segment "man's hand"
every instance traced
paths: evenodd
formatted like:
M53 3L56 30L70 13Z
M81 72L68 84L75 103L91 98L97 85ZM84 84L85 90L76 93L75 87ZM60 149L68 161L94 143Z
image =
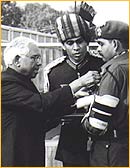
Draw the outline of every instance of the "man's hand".
M97 72L99 71L90 71L78 79L70 83L69 86L70 86L73 93L75 93L83 87L90 88L95 85L99 83L101 78L99 73Z
M82 88L75 93L75 97L78 98L85 97L83 96L88 96L89 94L88 90L86 90L86 87L84 87Z

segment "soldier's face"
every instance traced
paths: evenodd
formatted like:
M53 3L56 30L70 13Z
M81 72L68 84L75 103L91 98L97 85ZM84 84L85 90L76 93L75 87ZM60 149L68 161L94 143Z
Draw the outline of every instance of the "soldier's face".
M99 48L98 46L97 50L99 54L102 58L103 60L107 62L108 61L112 58L113 58L116 53L114 52L116 51L115 48L115 44L113 40L109 40L101 38L97 39L99 40L96 40L99 45Z
M85 57L87 50L87 44L85 40L81 37L78 37L69 39L65 42L64 41L64 46L70 60L74 63L76 63L76 64L81 62Z

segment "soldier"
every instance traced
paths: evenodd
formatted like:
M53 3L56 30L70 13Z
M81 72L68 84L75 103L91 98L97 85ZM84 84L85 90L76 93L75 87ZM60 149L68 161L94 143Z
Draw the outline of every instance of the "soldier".
M128 126L128 48L129 44L128 37L129 28L127 24L123 22L117 21L112 21L108 21L102 26L96 29L96 40L99 44L98 51L101 56L106 63L102 67L102 76L98 91L98 95L94 95L94 102L91 104L89 112L83 119L82 122L84 126L91 135L93 140L93 143L90 158L90 166L114 166L118 167L121 166L125 167L129 166L128 148L128 131L129 133Z
M57 35L60 41L63 45L64 50L66 51L66 55L63 56L48 65L45 69L45 76L48 77L45 87L48 91L52 91L61 86L65 86L67 84L83 75L89 71L99 71L103 62L101 59L91 56L87 50L91 38L90 35L90 29L86 21L77 14L67 14L61 17L57 18L56 23L56 29ZM61 129L59 142L56 154L56 159L62 161L64 166L89 166L89 154L87 150L87 142L88 138L87 134L83 129L80 122L85 110L83 109L78 110L74 107L66 107L64 110L69 112L75 109L75 111L72 115L68 115L64 116L61 120Z

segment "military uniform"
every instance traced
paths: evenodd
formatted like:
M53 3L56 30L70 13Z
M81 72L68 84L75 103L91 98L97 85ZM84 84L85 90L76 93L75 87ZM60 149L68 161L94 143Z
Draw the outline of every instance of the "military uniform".
M119 98L121 100L120 101L116 110L111 119L107 133L105 135L94 138L93 137L94 142L93 147L91 153L91 166L128 166L128 53L125 53L125 52L120 55L104 64L102 68L102 72L103 74L99 89L99 95L111 95Z
M56 159L69 164L69 166L73 165L74 166L88 166L89 164L89 158L89 154L87 150L87 144L88 136L84 129L82 127L80 122L85 111L84 109L76 110L75 108L75 113L72 114L74 115L68 115L61 119L61 130L59 142L56 155ZM49 88L50 91L55 90L55 89L67 84L78 78L86 73L91 70L100 70L100 68L103 62L98 58L92 56L87 53L86 56L85 60L84 60L78 65L77 66L72 63L67 57L62 57L57 60L56 60L49 65L45 68L45 74L46 78L48 73L48 78L45 83L45 89ZM70 111L75 107L65 108L64 110L69 112Z
M96 104L97 102L92 106L92 112L95 110L97 115L97 120L100 114L100 120L107 121L108 124L106 132L104 132L104 135L100 135L93 138L94 141L92 147L90 161L90 166L114 166L118 167L120 166L127 167L129 163L129 159L128 154L129 154L128 147L129 149L128 138L129 133L128 118L129 118L128 111L128 59L129 37L129 25L123 22L119 21L108 20L104 25L99 27L96 31L97 41L100 45L99 52L105 58L107 62L102 66L102 76L98 92L99 96L112 96L117 99L118 99L118 103L113 103L115 100L111 103L111 106L107 106L110 102L106 104L106 102L100 101L100 103ZM97 106L96 111L93 107ZM109 47L112 47L110 51ZM113 109L109 107L114 107Z

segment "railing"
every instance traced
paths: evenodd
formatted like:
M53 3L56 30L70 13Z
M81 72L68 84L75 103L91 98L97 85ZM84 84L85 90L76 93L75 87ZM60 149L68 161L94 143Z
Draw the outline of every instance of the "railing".
M22 36L23 36L33 39L39 43L48 43L52 42L53 43L58 42L57 36L54 34L48 34L39 32L26 29L19 28L13 27L2 25L1 24L2 32L2 42L8 42L15 38L15 37Z

